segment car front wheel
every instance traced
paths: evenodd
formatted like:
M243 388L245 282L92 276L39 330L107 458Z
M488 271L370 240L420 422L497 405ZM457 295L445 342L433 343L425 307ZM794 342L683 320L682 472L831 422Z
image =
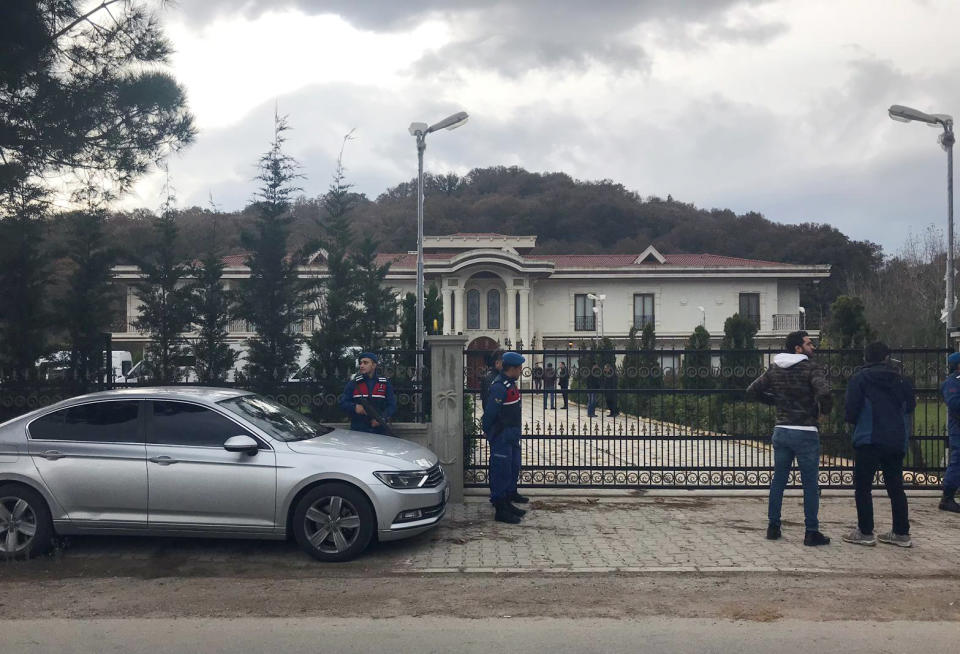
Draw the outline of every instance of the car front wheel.
M23 559L46 552L51 544L53 532L49 509L41 496L31 489L15 484L0 485L0 557L8 558Z
M297 541L304 550L318 560L331 562L351 560L364 551L372 537L376 521L374 513L366 496L356 488L346 484L335 483L320 486L306 493L297 504L293 517L293 532Z

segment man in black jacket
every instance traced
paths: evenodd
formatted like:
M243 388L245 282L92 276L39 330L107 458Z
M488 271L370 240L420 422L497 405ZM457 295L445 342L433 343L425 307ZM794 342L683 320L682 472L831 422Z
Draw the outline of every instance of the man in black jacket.
M854 425L852 438L855 451L854 477L858 527L842 539L847 542L870 546L876 545L878 539L883 543L906 547L911 547L907 500L903 487L903 461L910 432L910 421L916 405L913 384L888 363L890 350L883 342L868 344L864 351L865 366L851 378L847 388L845 414L846 421ZM882 470L887 493L891 501L893 520L893 530L878 537L873 535L874 519L871 493L874 477L878 469Z
M771 366L747 388L748 398L776 406L776 424L772 437L774 456L774 470L769 497L767 539L774 540L781 538L781 513L783 496L794 458L801 473L806 531L803 544L809 546L827 545L831 540L819 531L818 511L819 507L819 489L818 482L820 451L818 420L820 414L828 414L832 406L830 385L823 370L810 360L816 348L805 330L789 333L785 342L785 351L776 355Z

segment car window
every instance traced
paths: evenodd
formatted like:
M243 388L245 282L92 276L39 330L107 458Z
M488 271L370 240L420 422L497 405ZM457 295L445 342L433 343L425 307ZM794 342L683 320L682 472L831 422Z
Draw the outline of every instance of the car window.
M228 438L239 435L252 435L242 427L216 412L201 406L184 402L166 401L152 401L153 411L149 442L156 444L221 447Z
M29 430L32 439L96 442L142 442L138 430L138 417L139 403L135 401L105 401L85 404L67 408L42 417L31 423Z
M287 441L305 440L328 433L333 429L317 423L296 411L257 395L245 395L217 402L225 409L246 419L278 440Z

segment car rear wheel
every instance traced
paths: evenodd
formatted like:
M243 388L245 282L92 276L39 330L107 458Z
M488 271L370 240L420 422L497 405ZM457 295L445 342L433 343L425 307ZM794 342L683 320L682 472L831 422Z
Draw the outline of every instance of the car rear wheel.
M293 530L296 540L307 553L321 561L346 561L356 557L367 547L373 535L376 519L367 497L356 488L342 483L321 485L307 493L297 503L293 518Z
M0 557L7 558L23 559L46 552L51 546L53 531L49 509L41 496L29 488L16 484L0 485Z

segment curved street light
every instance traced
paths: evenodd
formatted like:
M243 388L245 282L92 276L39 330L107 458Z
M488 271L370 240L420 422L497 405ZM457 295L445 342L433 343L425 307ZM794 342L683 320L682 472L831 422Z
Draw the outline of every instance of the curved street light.
M423 260L423 205L424 201L423 180L423 157L426 146L426 135L441 129L453 130L467 122L469 115L462 111L451 115L429 126L422 122L411 123L408 129L409 133L416 138L418 157L417 225L417 272L415 345L416 355L416 379L418 383L422 381L423 359L422 350L424 343L424 283ZM445 316L445 321L450 318Z
M954 296L954 278L955 272L954 257L953 212L953 146L955 142L953 127L953 118L947 114L930 114L904 105L893 105L887 110L891 119L903 122L922 122L932 127L942 127L943 131L937 139L947 154L948 231L947 238L946 288L944 309L941 318L945 323L945 339L947 349L951 346L951 334L954 329L954 319L956 300Z

